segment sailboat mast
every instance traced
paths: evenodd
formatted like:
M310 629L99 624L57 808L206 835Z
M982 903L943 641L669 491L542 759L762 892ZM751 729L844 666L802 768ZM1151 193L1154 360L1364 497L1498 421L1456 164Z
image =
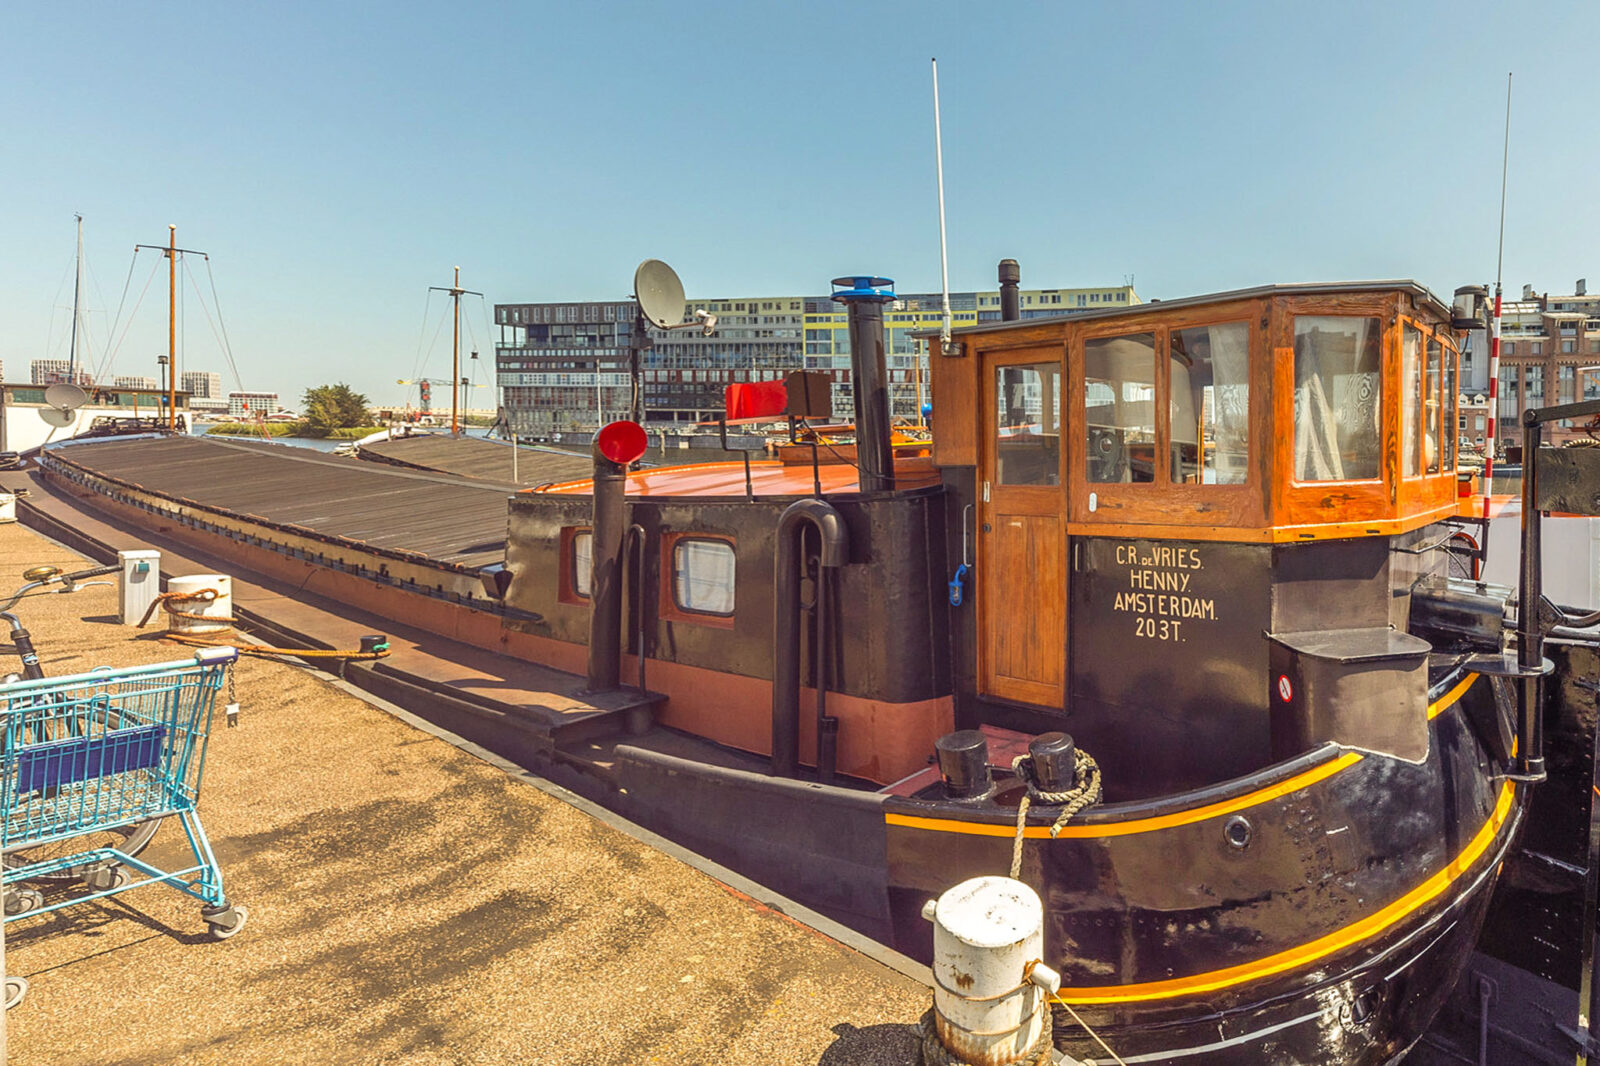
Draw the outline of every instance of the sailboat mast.
M459 412L460 368L459 349L460 327L460 297L467 294L481 296L483 293L462 289L459 283L460 269L457 265L454 269L454 279L451 288L430 287L430 291L443 291L451 296L454 306L453 357L451 386L452 390L451 405L452 410L451 429L452 437L459 432Z
M169 430L175 432L176 426L176 375L177 369L175 349L176 323L176 273L175 268L177 251L175 243L175 224L169 224L169 243L167 254L169 261L169 341L168 364L168 402Z
M76 352L76 341L78 332L80 312L81 288L83 273L83 260L82 215L75 215L77 222L77 250L74 295L73 312L69 353L69 366L67 381L72 384L77 384Z
M452 398L452 415L451 432L454 437L458 432L458 406L460 383L459 339L460 331L460 302L461 290L459 284L459 266L455 266L452 293L454 308L453 347Z

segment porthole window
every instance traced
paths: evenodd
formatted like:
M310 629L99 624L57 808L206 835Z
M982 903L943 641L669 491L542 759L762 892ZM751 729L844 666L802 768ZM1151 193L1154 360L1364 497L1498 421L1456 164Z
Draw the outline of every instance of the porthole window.
M682 611L731 617L735 606L735 553L732 543L718 539L685 537L677 540L672 549L673 597L675 606Z
M570 586L576 595L586 598L591 595L592 567L592 551L593 539L592 532L586 530L574 533L571 540L571 565Z

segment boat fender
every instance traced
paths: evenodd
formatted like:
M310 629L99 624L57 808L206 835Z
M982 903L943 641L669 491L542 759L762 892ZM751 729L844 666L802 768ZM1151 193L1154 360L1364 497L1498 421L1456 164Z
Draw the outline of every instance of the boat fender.
M969 569L968 564L962 563L958 567L948 585L949 593L949 602L952 607L960 607L964 601L964 581Z

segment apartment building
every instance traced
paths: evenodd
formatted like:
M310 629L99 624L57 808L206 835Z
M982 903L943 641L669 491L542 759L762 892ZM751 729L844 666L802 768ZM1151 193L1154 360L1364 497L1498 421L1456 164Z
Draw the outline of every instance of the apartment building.
M657 428L689 430L694 424L714 420L723 409L724 390L730 383L777 379L802 368L830 375L834 417L848 420L854 413L846 310L825 294L687 299L685 314L699 308L717 316L716 331L645 329L651 345L641 357L642 396L646 422ZM631 397L630 340L637 314L636 302L496 304L496 367L505 417L516 434L533 437L592 432L598 425L626 414ZM926 350L911 333L938 327L942 320L941 294L905 294L884 310L891 403L895 418L914 420L926 395ZM1020 299L1023 318L1052 316L1140 303L1131 285L1104 287L1024 290ZM958 326L1000 318L999 292L951 293L952 322Z

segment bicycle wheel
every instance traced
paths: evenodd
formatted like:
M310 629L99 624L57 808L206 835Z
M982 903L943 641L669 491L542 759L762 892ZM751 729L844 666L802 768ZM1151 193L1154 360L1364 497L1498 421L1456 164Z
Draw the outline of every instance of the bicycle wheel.
M4 867L8 871L85 851L101 848L112 848L134 857L147 847L159 829L162 819L155 818L113 829L101 830L46 844L24 845L7 849L3 856ZM75 882L86 879L94 867L114 867L122 864L113 861L75 866L19 880L28 882L47 883Z

